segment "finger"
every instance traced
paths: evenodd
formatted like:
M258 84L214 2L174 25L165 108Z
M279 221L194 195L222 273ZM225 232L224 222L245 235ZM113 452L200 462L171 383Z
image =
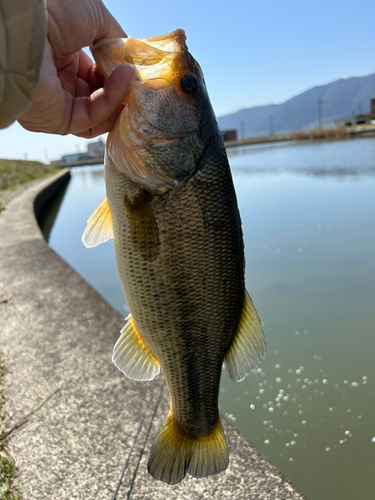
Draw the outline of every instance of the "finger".
M96 65L90 57L85 51L81 50L79 53L79 66L77 76L82 79L85 80L92 90L95 89L95 90L103 86L103 77L101 73L97 71ZM84 95L89 95L88 93Z
M77 78L75 90L75 97L89 97L92 93L93 89L91 87L85 80L78 78Z
M93 87L102 87L104 84L105 79L99 68L96 63L95 63L91 70L90 77L89 77Z
M127 38L127 35L115 18L110 14L110 16L106 33L104 37L111 38Z
M67 133L75 133L83 132L98 126L109 118L114 113L121 104L124 99L129 86L134 75L135 71L130 65L124 64L115 69L110 77L105 87L96 91L88 97L77 97L74 101L72 112L71 119Z
M60 61L65 55L70 55L91 44L96 40L105 37L127 37L120 25L105 6L101 0L47 0L48 22L48 38L52 45L55 59Z
M90 56L83 50L80 50L78 54L79 58L78 63L79 63L77 75L78 77L88 81L94 63Z
M81 132L75 133L73 135L84 138L89 139L94 138L98 136L109 132L113 129L117 119L119 115L123 108L121 105L112 116L108 119L102 122L97 126Z
M118 22L109 11L104 4L102 4L106 12L105 11L106 17L106 32L100 36L97 36L97 38L105 37L110 38L115 38L120 37L124 38L128 36L127 35Z

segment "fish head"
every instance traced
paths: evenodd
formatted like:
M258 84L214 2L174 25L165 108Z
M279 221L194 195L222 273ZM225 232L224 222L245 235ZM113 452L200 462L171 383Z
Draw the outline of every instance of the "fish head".
M165 35L141 40L132 37L100 40L91 47L97 65L107 79L118 65L125 63L131 64L137 70L123 102L124 107L117 120L116 124L107 141L107 153L118 171L125 175L127 179L142 185L155 192L165 192L165 189L181 189L199 168L203 155L214 137L218 136L218 127L209 99L202 71L199 65L187 50L185 32L179 29Z

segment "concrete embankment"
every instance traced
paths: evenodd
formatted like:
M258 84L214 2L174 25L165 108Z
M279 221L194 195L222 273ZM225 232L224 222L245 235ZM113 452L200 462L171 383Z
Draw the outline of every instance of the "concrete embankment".
M5 377L4 392L7 397L5 433L9 447L17 458L19 473L16 482L23 492L25 500L55 500L168 499L299 499L305 498L233 427L224 421L230 456L230 465L227 471L218 476L197 480L189 476L180 484L172 487L154 480L147 472L147 462L150 446L168 411L168 391L161 375L154 382L138 383L125 378L111 363L111 351L125 320L66 263L46 244L35 219L35 213L67 178L68 172L63 172L56 177L44 182L15 199L0 216L0 297L12 298L0 304L0 345L8 370ZM123 472L122 482L115 492Z

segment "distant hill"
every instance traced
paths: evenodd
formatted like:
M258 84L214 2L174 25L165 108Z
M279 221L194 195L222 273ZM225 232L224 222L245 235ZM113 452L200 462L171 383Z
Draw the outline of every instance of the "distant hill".
M239 139L244 131L244 137L270 135L270 115L273 123L274 134L299 130L305 130L319 126L318 100L322 99L322 118L323 126L330 126L334 120L351 116L353 110L358 114L365 114L370 112L370 99L375 93L375 73L362 77L354 77L346 79L341 79L325 85L315 87L280 104L261 106L243 109L231 114L218 117L218 123L221 130L237 129Z

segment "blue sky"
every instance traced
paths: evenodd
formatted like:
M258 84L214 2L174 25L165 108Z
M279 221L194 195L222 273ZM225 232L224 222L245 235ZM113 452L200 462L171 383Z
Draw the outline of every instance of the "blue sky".
M105 0L106 5L115 16L128 34L140 38L162 34L177 28L185 28L189 50L202 66L213 106L218 116L246 107L282 102L312 87L342 78L367 75L375 72L375 4L374 0L363 0L359 2L331 0L315 0L311 2L292 0L277 1L273 0L254 1L230 0L178 2L169 0L126 2L118 0ZM27 154L28 159L56 159L62 154L86 149L86 141L72 136L63 137L32 133L23 130L17 123L8 129L0 131L0 157L22 158Z

